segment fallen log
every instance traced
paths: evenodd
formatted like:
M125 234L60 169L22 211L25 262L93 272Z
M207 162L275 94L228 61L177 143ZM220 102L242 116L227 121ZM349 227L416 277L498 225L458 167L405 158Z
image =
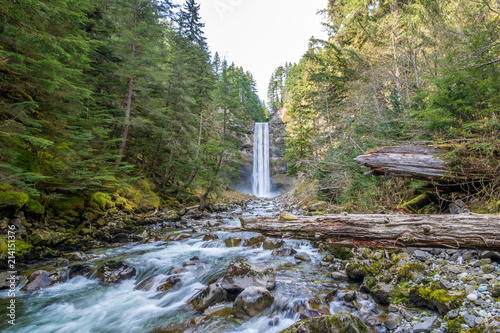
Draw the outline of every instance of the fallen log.
M266 236L286 238L303 239L328 243L339 243L362 247L391 248L418 247L460 249L471 249L500 251L500 215L459 214L455 215L400 215L366 214L362 215L350 214L342 214L340 215L326 215L318 217L303 216L299 217L284 216L272 217L240 218L241 226L244 231L258 232Z
M446 150L438 148L423 146L395 146L393 147L386 147L374 149L367 152L363 155L356 157L355 161L363 166L370 167L372 170L364 174L381 175L386 175L427 180L442 180L455 181L468 179L465 175L452 173L448 165L440 156L446 153Z

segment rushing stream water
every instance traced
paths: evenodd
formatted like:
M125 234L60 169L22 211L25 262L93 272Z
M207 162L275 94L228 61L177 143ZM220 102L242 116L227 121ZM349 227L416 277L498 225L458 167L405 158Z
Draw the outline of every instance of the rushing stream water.
M192 321L193 325L189 330L185 325L168 332L279 332L301 319L298 308L309 306L307 300L313 297L324 297L334 286L334 281L320 265L323 255L308 241L286 240L285 245L310 255L311 261L302 263L291 256L272 256L272 250L240 246L227 248L223 241L229 237L251 238L257 234L229 230L239 224L239 220L224 214L223 224L224 231L212 232L220 239L204 241L205 232L197 233L190 229L183 231L193 236L180 241L158 242L143 244L133 243L110 249L93 250L86 254L92 258L85 263L97 264L105 259L121 260L137 269L136 278L114 285L106 285L97 280L78 276L49 288L34 292L16 291L16 324L13 328L2 319L0 329L3 332L49 333L54 332L153 332L170 324ZM185 305L191 298L224 273L230 262L236 259L246 261L259 267L277 267L276 289L271 292L275 298L273 306L262 316L245 321L218 315L202 317ZM340 292L328 303L330 314L337 314L350 312L365 318L379 314L373 302L359 297L355 302L356 308L345 306L341 300L345 285L340 285ZM157 291L156 287L163 282L173 267L183 267L185 271L180 274L182 287L164 292ZM250 203L243 213L243 217L271 214L276 211L272 200ZM8 300L6 291L1 291L0 296L1 314L4 318ZM206 310L205 315L224 308L232 306L230 302ZM31 270L48 269L37 264ZM141 291L136 287L142 284ZM51 266L62 270L66 268Z

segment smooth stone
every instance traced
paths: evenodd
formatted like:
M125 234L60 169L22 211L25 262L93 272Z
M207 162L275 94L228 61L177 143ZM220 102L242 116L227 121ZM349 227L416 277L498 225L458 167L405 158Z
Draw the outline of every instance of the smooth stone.
M437 317L423 317L420 322L413 326L413 333L429 333L435 328L439 326L439 322Z
M304 252L301 252L297 254L294 257L295 259L303 261L310 261L312 260L309 254L308 254Z
M478 296L475 294L468 294L467 297L468 300L472 302L474 302L478 300Z

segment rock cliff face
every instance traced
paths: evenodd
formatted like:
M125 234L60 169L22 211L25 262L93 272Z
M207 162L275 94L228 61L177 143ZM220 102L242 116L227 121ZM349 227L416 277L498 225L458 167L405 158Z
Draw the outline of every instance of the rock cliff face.
M247 193L251 193L252 189L252 178L253 156L253 140L254 138L253 133L254 129L254 125L252 122L250 125L246 126L246 130L243 135L243 136L238 139L241 140L242 144L240 151L242 155L243 159L242 173L238 182L237 190Z
M286 140L286 109L279 109L274 115L272 119L269 121L270 149L270 168L272 185L273 191L278 191L282 192L288 189L294 182L294 177L285 176L288 170L285 156Z
M286 190L295 182L293 177L286 176L287 170L287 165L285 157L286 120L286 109L279 109L269 122L270 158L270 167L272 187L272 191L277 191L281 192ZM254 130L254 126L252 123L246 130L242 137L239 138L243 144L240 150L243 158L242 174L238 183L238 189L243 192L247 193L251 193L252 189L253 148Z

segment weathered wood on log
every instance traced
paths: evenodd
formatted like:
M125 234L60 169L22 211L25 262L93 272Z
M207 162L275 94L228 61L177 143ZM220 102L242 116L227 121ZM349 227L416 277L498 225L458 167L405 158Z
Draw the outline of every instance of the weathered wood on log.
M356 157L355 161L364 166L369 167L373 170L365 174L387 175L428 180L441 180L445 178L448 180L462 180L467 178L462 175L451 174L448 164L439 156L447 152L446 150L423 146L395 146L393 147L385 147L372 150L367 152L363 155Z
M341 243L365 247L388 248L419 247L461 249L500 250L500 215L461 214L457 215L385 215L381 214L359 215L326 215L318 217L262 217L241 219L242 230L257 232L272 237L304 239L329 243Z

